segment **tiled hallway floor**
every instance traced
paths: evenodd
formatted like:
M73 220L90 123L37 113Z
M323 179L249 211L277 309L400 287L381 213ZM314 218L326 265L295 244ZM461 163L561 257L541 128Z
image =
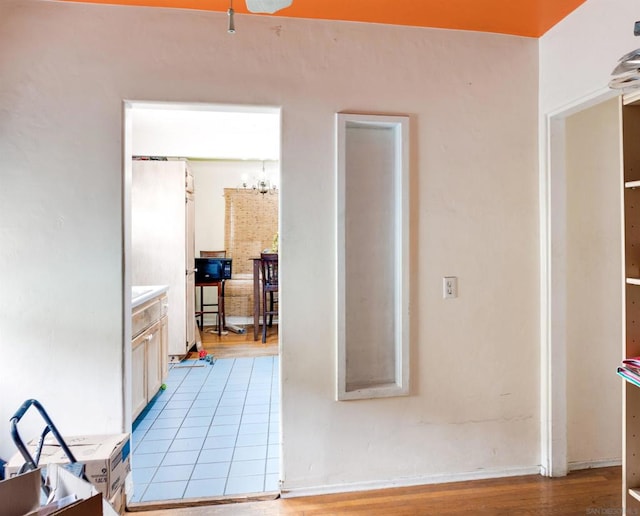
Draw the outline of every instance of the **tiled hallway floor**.
M134 494L130 502L141 502L188 498L212 497L277 491L279 472L279 361L277 356L251 358L217 359L213 365L204 361L185 361L170 368L165 391L161 391L134 423L132 437L133 450L132 463ZM203 367L184 367L191 364L205 365Z

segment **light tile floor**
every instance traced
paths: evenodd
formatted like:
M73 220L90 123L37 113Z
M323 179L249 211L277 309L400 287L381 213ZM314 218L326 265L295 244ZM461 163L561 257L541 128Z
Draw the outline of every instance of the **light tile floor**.
M219 359L213 364L203 361L187 361L171 366L166 384L168 389L160 392L134 423L132 435L132 464L134 492L131 502L140 502L272 492L278 490L280 437L279 430L279 357L259 357L253 358ZM203 364L205 367L183 367L190 364Z

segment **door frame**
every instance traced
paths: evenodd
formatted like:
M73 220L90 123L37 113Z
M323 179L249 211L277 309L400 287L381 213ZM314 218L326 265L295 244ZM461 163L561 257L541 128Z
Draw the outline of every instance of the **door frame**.
M567 397L566 393L567 365L566 318L567 314L566 263L567 254L566 215L566 172L565 155L566 133L565 121L567 117L618 96L618 92L605 88L547 113L541 113L539 120L539 181L540 291L540 466L542 475L551 477L565 476L568 472L567 433Z
M132 281L131 266L131 203L133 143L133 111L142 107L166 107L167 111L178 108L192 108L197 110L226 112L233 111L253 113L268 112L277 113L279 117L279 160L281 172L283 167L282 152L282 124L283 106L204 102L154 101L124 99L122 106L123 131L122 136L123 142L122 187L122 261L123 275L122 279L123 335L122 361L123 372L122 401L123 411L124 431L131 434L133 421L131 416L132 408L131 398L132 394L132 360L131 292ZM279 466L280 486L284 477L282 443L282 414L280 413L280 462ZM278 198L278 226L279 242L282 243L282 196ZM283 343L282 332L278 331L278 356L282 353ZM279 387L281 395L283 386L282 361L280 361ZM282 172L279 179L279 188L282 192Z

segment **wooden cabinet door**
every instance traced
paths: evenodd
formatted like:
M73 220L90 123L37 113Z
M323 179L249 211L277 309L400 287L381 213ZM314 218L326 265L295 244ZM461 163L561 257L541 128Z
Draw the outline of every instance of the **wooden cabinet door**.
M189 350L195 343L195 329L197 324L195 314L195 274L192 272L186 276L186 290L187 294L186 301L186 317L187 339L185 352Z
M132 341L132 421L136 418L145 407L147 403L146 361L146 340L147 334L145 332Z
M193 194L186 193L185 216L185 239L186 275L185 296L186 338L186 352L195 344L195 328L196 324L195 313L195 223L195 211L194 198Z
M161 343L160 348L161 372L161 379L163 383L168 375L168 365L169 359L168 354L168 341L169 337L168 328L168 317L164 316L160 321L161 329L161 335L160 339Z
M162 383L161 370L162 372L161 355L161 344L162 338L161 323L159 322L147 331L148 334L146 340L146 379L147 401L151 400L159 390Z

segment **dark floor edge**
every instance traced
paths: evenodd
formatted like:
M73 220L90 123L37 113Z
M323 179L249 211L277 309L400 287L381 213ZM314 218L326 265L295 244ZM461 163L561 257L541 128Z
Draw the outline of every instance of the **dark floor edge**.
M280 492L266 492L264 493L256 493L239 496L230 496L172 500L145 502L139 502L128 504L126 508L126 512L141 512L154 510L209 506L260 501L268 501L280 498Z

